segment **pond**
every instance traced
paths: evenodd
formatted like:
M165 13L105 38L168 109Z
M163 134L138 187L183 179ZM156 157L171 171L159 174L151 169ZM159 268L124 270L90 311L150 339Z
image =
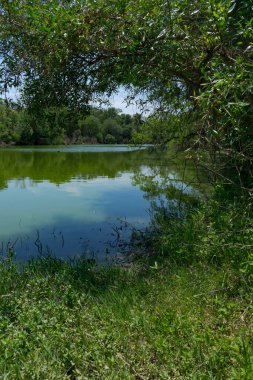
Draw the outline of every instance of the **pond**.
M182 181L182 165L176 165L172 162L167 163L162 153L150 152L149 149L131 148L127 146L98 146L13 147L0 150L0 249L3 254L13 245L17 260L25 261L39 254L51 253L61 258L95 257L98 261L103 262L123 253L128 250L128 243L134 231L144 231L149 225L152 212L151 201L160 197L155 191L149 193L142 179L149 179L154 184L164 180L173 182L173 188L179 191L183 187L186 194L192 194L196 191L194 185ZM191 181L194 182L192 173L190 173Z

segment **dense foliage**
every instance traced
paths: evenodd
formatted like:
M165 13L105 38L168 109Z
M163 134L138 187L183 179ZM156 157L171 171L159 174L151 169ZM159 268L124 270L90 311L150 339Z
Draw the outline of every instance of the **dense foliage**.
M65 107L48 107L36 112L30 112L26 109L17 109L17 105L13 104L6 106L3 101L0 105L0 142L6 143L29 144L52 144L75 143L103 143L107 144L124 143L129 143L132 138L133 132L137 132L140 127L141 121L138 115L123 114L120 110L114 108L100 109L93 107L86 108L86 112L74 112L69 110Z
M103 94L110 94L122 84L136 92L145 93L148 99L154 101L160 114L155 117L162 120L153 123L155 132L158 124L168 124L165 141L178 138L188 140L195 146L201 146L210 152L212 157L222 154L223 165L233 168L242 189L252 189L252 177L248 175L251 165L252 146L253 84L253 34L252 1L228 0L191 0L155 1L151 0L77 1L73 2L53 0L46 2L39 0L32 1L0 1L0 36L1 80L3 93L10 86L22 86L22 100L28 108L37 112L43 108L63 106L78 109L86 108L91 100L100 100ZM109 131L107 141L111 140Z

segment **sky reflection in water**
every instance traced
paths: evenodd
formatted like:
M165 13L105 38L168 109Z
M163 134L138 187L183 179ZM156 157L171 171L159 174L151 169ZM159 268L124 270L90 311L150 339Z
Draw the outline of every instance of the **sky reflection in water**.
M0 150L0 207L1 211L0 226L0 241L2 245L1 250L5 251L9 241L14 242L17 260L26 260L35 255L42 252L53 252L56 256L61 258L74 257L95 253L95 257L101 262L123 250L124 246L123 241L127 241L130 237L132 228L143 229L148 226L150 218L149 210L150 206L150 201L133 178L159 164L161 157L150 153L146 150L129 149L128 147L86 147L77 146L73 147L17 148Z

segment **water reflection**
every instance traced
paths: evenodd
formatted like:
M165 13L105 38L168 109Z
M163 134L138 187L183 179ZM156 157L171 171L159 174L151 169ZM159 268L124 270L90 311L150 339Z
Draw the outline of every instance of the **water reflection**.
M23 149L0 149L0 189L6 188L7 182L11 179L21 179L28 178L34 181L41 181L46 180L53 183L58 184L69 181L73 178L84 180L88 180L100 177L116 178L121 172L131 172L144 164L146 165L150 158L148 152L140 150L129 150L121 152L117 151L104 152L99 151L87 152L83 152L79 150L76 152L68 151L68 148L64 151L53 150Z
M3 242L2 252L14 241L17 259L26 260L36 254L51 252L62 258L91 254L95 254L98 260L103 261L127 248L126 242L130 239L133 229L144 230L149 224L154 201L166 201L167 205L196 199L197 192L195 168L183 166L182 161L174 161L159 152L151 153L147 150L134 150L124 149L117 151L113 148L105 152L103 147L93 147L91 152L82 151L82 147L68 147L59 149L54 148L38 149L24 148L0 150L0 206L1 210L0 229L0 241Z

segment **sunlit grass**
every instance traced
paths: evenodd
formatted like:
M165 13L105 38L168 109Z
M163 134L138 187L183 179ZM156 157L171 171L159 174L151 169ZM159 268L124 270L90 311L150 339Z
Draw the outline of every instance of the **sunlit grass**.
M251 361L252 349L252 324L251 311L247 298L242 296L238 290L235 279L236 274L226 267L218 268L198 264L185 268L170 264L165 260L162 265L136 264L129 269L119 268L98 268L92 264L82 261L70 264L48 257L26 265L22 271L18 270L11 260L1 264L0 294L1 327L0 362L1 378L6 379L239 379L251 379L253 374Z

